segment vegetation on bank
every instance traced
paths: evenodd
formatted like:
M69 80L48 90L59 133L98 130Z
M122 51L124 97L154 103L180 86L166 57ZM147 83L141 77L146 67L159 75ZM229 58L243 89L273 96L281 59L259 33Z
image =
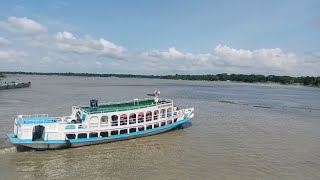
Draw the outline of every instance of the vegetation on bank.
M28 72L2 72L4 74L11 74L34 75L46 75L69 76L73 76L96 77L108 77L131 78L148 78L163 79L186 80L193 80L216 81L232 81L252 83L257 82L263 82L261 83L271 82L283 84L300 84L314 86L320 86L320 77L301 76L301 77L280 76L270 75L267 76L263 75L258 75L252 74L248 75L242 74L227 74L225 73L213 75L214 74L200 75L184 75L180 74L172 75L144 75L122 74L105 74L83 73L50 73ZM1 72L0 76L1 78Z
M6 77L4 73L0 73L0 79L3 78L5 78Z

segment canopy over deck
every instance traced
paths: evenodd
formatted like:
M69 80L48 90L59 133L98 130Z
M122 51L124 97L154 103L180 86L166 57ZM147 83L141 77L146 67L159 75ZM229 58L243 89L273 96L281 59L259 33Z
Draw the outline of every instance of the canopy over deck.
M173 102L171 100L163 99L161 99L157 104L154 99L144 99L140 100L136 99L135 100L124 102L119 102L107 104L100 105L97 107L85 107L81 106L80 108L84 111L89 114L105 113L109 112L124 111L143 108L154 106L160 104L164 104Z

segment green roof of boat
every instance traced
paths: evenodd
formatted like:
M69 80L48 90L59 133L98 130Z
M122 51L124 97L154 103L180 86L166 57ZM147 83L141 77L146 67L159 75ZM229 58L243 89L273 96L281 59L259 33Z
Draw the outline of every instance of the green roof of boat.
M94 114L103 113L120 111L124 111L143 108L154 106L157 105L157 104L154 99L142 99L144 100L131 101L119 103L113 103L100 105L97 107L81 107L83 110L89 114ZM158 101L161 103L169 103L173 101L169 100L162 99Z

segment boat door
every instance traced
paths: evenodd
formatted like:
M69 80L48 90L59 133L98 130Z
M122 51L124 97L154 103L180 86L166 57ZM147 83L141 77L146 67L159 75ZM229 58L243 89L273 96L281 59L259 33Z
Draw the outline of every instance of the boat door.
M33 128L32 141L44 141L45 127L41 125L38 125Z

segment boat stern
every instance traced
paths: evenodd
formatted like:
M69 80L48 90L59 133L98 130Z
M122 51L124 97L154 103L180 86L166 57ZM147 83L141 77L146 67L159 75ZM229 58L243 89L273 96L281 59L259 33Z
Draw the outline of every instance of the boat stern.
M17 139L17 136L13 133L15 132L10 132L12 133L8 133L7 136L10 142L10 143L14 145L19 144L20 141L18 137Z

